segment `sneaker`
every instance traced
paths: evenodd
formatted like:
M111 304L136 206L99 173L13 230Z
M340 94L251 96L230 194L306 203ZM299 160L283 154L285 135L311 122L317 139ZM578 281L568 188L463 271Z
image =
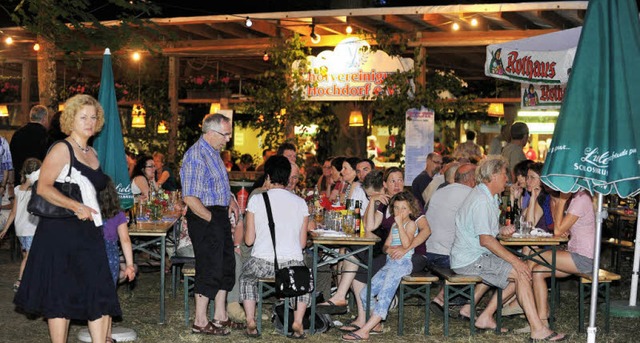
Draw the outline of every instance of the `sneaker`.
M244 323L246 320L246 315L244 310L242 306L237 302L230 302L232 303L228 303L227 308L228 315L230 319L234 322Z
M21 280L17 280L13 285L12 289L13 289L14 292L17 292L20 286L21 282Z

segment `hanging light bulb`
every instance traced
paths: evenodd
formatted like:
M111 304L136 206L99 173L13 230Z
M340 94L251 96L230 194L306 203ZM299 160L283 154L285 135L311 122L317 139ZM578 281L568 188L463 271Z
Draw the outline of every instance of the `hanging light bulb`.
M33 50L35 51L39 51L40 49L40 45L37 43L36 42L33 46Z
M351 25L348 25L345 30L346 34L348 35L352 33L353 31L353 29Z
M471 21L471 25L475 27L476 26L478 25L478 20L475 18L474 17Z
M9 115L8 109L7 105L0 105L0 117L8 117Z
M253 23L252 22L250 18L248 17L246 17L245 23L246 27L251 27Z
M311 40L312 43L317 44L321 41L321 37L319 34L315 33L315 24L311 24L311 32L310 36Z
M458 31L460 29L460 25L456 22L454 22L452 26L453 31Z
M11 45L13 42L13 38L9 36L5 39L5 43L8 45Z
M139 61L141 58L141 56L139 52L134 52L132 55L132 59L135 61Z
M144 108L143 109L142 104L134 104L132 110L131 115L132 113L132 128L144 128L146 127L146 123L145 118L146 112Z
M160 134L164 134L168 133L168 129L164 120L162 120L158 125L157 129L157 133Z
M270 59L268 52L267 54L266 50L263 56L263 61L267 62L268 60L269 62L269 57Z

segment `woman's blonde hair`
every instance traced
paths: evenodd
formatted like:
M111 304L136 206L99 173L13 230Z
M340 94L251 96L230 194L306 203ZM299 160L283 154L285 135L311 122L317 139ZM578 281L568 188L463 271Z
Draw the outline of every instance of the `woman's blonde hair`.
M97 121L95 127L95 133L99 132L102 128L104 124L104 110L98 101L90 95L82 94L78 94L66 100L65 106L60 118L60 125L61 131L67 135L70 135L73 128L73 124L76 116L83 106L93 106L96 110Z

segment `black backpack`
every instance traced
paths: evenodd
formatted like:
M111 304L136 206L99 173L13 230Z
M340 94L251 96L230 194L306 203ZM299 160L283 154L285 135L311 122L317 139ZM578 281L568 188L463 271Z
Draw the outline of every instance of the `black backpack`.
M274 304L272 318L272 322L277 332L283 334L284 310L284 301L279 301ZM329 330L332 324L331 319L329 315L316 313L315 326L316 333L323 333ZM308 307L303 319L303 326L305 331L309 330L310 326L310 315L311 309ZM293 309L289 308L288 327L288 332L292 334L292 326L294 315ZM321 294L316 299L316 303L320 303L324 301Z

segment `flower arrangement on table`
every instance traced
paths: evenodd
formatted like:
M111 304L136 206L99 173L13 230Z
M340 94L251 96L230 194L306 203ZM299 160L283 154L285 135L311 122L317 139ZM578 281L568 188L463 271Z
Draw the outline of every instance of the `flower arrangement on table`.
M154 221L158 221L162 219L163 215L166 210L168 206L169 195L162 189L155 192L152 192L146 204L147 211L149 216L149 220Z

